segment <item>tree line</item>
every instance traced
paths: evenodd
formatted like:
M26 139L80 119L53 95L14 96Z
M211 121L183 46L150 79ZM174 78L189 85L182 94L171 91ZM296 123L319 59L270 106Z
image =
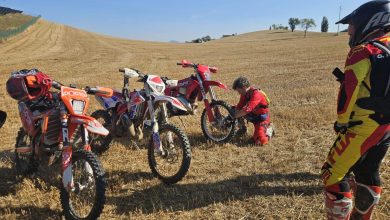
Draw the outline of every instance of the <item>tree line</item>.
M305 18L301 19L297 18L289 18L288 23L289 26L284 26L281 24L272 24L269 29L272 30L286 30L290 29L293 33L295 31L298 26L300 26L304 31L304 37L306 37L307 33L308 30L313 28L316 27L316 23L314 19L310 18ZM186 41L186 43L201 43L214 40L208 35L203 37L195 39L191 41ZM324 16L321 23L321 32L328 32L329 27L329 23L328 20L326 16ZM233 36L237 36L237 33L229 35L223 35L222 38Z
M290 29L293 33L299 25L302 29L303 29L305 34L304 36L306 37L307 33L308 30L313 28L316 27L316 23L314 19L310 18L305 18L301 19L297 18L289 18L288 22L289 28L288 26L284 26L280 24L276 25L277 24L274 24L270 26L270 30L288 30L290 27ZM328 17L324 16L321 23L321 32L328 32L329 27L329 23L327 18Z

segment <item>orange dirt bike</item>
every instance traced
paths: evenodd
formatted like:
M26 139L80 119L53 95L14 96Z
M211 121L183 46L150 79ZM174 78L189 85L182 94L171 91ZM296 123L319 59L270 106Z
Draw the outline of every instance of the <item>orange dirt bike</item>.
M12 74L7 83L7 90L10 96L18 100L18 108L23 127L19 131L16 141L15 158L16 171L20 176L25 176L37 171L40 166L47 169L51 165L59 164L62 169L62 183L60 187L60 198L65 219L95 219L99 217L103 209L105 201L105 190L106 184L103 168L97 156L91 152L87 133L93 133L101 135L108 135L108 131L95 119L86 115L89 103L88 94L100 95L109 98L112 94L112 90L107 88L93 88L77 89L73 86L67 87L52 80L46 75L36 70L23 70ZM59 92L48 91L51 87L56 88Z
M131 138L141 140L145 136L149 138L148 151L148 162L153 174L165 183L172 184L181 180L187 174L191 160L191 148L188 138L185 133L173 124L165 123L159 124L156 118L155 109L168 103L183 111L187 110L176 98L164 95L165 84L159 76L153 75L146 75L137 70L126 68L120 70L124 76L124 86L122 92L116 91L111 98L95 96L104 109L96 111L91 115L98 120L102 120L103 125L110 129L110 133L107 137L100 136L92 138L91 146L93 151L102 152L107 150L114 137L121 137L129 134ZM129 79L136 78L144 84L144 88L137 91L129 92Z

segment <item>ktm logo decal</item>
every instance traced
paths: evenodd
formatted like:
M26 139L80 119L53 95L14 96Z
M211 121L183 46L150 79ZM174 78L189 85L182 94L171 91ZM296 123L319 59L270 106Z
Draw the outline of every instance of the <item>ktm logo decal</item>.
M81 91L63 91L63 95L66 96L77 96L84 97L88 97L88 96L85 92Z
M390 13L388 12L379 12L375 14L367 24L364 30L362 31L364 32L368 30L373 27L382 23L386 23L390 21Z

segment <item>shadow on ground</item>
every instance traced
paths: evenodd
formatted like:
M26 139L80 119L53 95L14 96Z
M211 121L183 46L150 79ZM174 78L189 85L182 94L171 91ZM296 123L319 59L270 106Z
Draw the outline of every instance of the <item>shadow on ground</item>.
M29 206L20 206L18 207L0 207L0 214L1 216L5 216L9 215L10 219L12 216L12 218L16 217L16 219L61 219L61 212L57 210L53 210L48 207L42 208L43 207Z
M135 192L130 195L122 196L112 196L107 198L107 203L111 205L115 205L118 214L124 214L139 210L145 213L152 213L158 211L163 211L167 210L174 211L192 210L198 208L205 207L212 204L238 200L243 200L257 196L272 196L276 195L289 196L295 195L304 196L309 196L321 193L322 188L318 183L319 176L311 173L306 173L284 174L276 173L274 174L262 174L247 176L240 176L235 178L212 183L179 184L171 186L167 186L163 184ZM299 184L292 185L291 183L299 181Z
M14 153L9 150L5 150L0 152L0 160L2 167L0 167L0 197L5 196L16 193L16 186L18 182L16 180L16 173L14 169L11 164L12 164L13 158L13 154Z

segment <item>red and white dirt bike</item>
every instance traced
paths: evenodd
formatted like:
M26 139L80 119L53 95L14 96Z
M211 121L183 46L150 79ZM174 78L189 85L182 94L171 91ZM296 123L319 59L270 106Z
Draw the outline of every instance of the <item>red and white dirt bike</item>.
M115 91L112 97L108 98L97 96L95 97L105 110L97 110L91 115L100 121L101 119L104 126L110 129L110 134L105 137L101 136L93 137L91 142L92 150L96 152L101 153L109 149L111 141L115 137L121 137L129 134L131 138L141 140L145 136L149 136L148 155L148 162L153 174L165 183L172 184L181 180L187 174L191 160L191 150L188 138L184 132L174 125L167 123L159 124L156 119L155 108L164 107L167 103L182 111L186 111L186 108L176 98L164 95L165 84L159 76L153 75L146 75L137 70L126 68L120 70L124 76L124 86L122 92ZM139 82L143 82L144 88L140 90L131 92L129 90L129 78L137 78Z
M186 107L187 111L183 111L168 103L167 106L167 111L161 111L162 119L169 117L193 114L198 106L197 101L203 101L205 108L201 116L201 126L203 134L212 141L219 142L228 142L235 136L237 120L229 120L232 113L231 106L225 102L217 99L213 87L214 86L227 90L227 86L220 82L211 80L211 73L217 73L217 69L218 68L200 64L194 64L183 59L182 63L176 63L184 68L194 68L195 75L179 80L170 80L164 76L163 79L167 87L164 94L175 97ZM206 96L210 94L210 99Z
M17 174L25 176L37 171L39 166L46 168L58 163L62 169L62 183L60 189L60 198L64 214L66 219L95 219L99 217L103 209L105 201L105 183L104 171L98 157L90 151L88 132L106 136L109 132L95 119L86 115L89 103L88 94L100 95L106 97L112 96L112 90L107 88L93 88L79 89L64 86L52 80L37 70L24 70L12 74L7 83L7 90L10 96L18 100L18 108L23 127L19 130L15 147L15 163ZM41 83L48 89L35 99L23 98L20 91L33 94L34 89L26 88L25 81L35 81L38 74L45 77ZM47 91L52 87L61 91L59 92Z

